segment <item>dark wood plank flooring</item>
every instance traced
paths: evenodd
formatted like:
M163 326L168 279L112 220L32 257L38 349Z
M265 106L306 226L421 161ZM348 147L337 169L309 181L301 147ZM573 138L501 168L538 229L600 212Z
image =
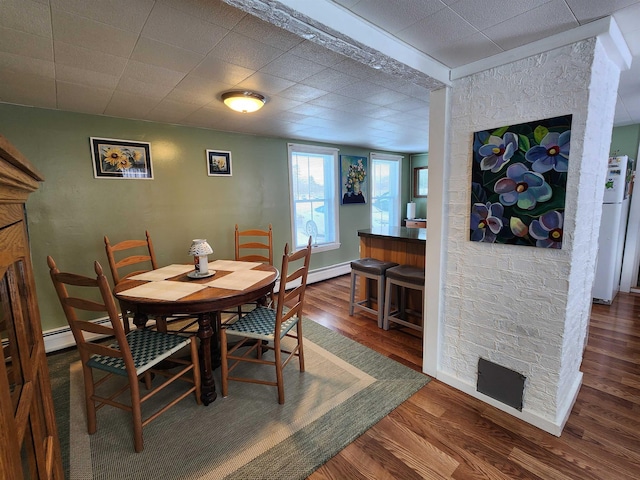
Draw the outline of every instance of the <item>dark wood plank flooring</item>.
M311 475L310 480L341 479L568 479L640 480L640 294L618 294L612 306L593 305L589 332L589 339L582 366L583 384L571 415L561 436L556 437L517 419L436 380L432 381ZM348 317L349 275L307 286L305 314L317 322L416 370L421 371L422 343L418 333L404 329L385 332L378 328L374 317L363 312Z

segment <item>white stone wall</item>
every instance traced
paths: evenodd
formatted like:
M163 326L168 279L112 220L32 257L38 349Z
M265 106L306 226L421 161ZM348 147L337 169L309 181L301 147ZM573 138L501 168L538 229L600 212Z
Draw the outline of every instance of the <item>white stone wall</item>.
M448 216L444 320L442 326L443 340L439 371L459 382L473 387L477 383L477 360L481 357L526 375L523 410L551 422L557 422L563 404L578 379L584 336L589 316L601 201L616 95L618 75L595 39L589 39L463 78L454 82L451 93L450 174L447 182L449 199ZM469 241L470 194L473 132L568 114L573 115L563 246L562 250L479 243Z

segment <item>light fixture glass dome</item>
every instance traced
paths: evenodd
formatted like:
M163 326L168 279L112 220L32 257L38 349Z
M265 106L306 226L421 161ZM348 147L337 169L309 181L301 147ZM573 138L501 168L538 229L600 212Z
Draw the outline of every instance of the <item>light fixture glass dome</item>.
M264 96L254 92L246 91L232 91L230 92L226 92L222 94L222 99L225 104L226 105L233 110L243 113L248 113L257 111L267 102Z

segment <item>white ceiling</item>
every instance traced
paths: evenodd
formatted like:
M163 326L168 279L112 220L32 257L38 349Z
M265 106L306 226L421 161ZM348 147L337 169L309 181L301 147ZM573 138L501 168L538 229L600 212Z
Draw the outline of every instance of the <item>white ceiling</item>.
M277 23L282 19L281 11L309 7L310 0L61 0L1 0L0 5L0 102L296 139L352 145L399 152L420 152L428 150L429 84L414 81L410 73L421 65L439 65L447 71L586 24L613 13L633 56L640 56L640 0L312 0L321 14L296 17L329 34L323 37L333 51L313 43L323 36L299 36L229 5L236 5ZM615 125L640 123L640 61L621 75ZM243 115L225 109L219 94L230 89L250 89L266 95L269 103L257 113ZM374 45L347 39L359 26L383 34L388 41L379 49ZM328 30L321 24L322 13L343 20L339 33ZM418 59L406 70L388 60ZM384 51L376 60L372 49Z

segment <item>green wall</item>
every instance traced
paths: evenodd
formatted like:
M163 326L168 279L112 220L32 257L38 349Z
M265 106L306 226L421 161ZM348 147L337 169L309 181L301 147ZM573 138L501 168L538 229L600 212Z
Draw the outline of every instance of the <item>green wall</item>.
M640 124L635 124L632 125L613 128L612 137L610 152L611 155L627 155L633 159L638 160L638 150L640 142Z
M144 231L149 229L160 265L191 262L187 252L193 238L207 238L215 250L212 258L234 258L233 233L236 222L241 228L273 226L275 256L278 264L285 242L291 242L289 190L287 162L287 140L221 132L197 128L0 104L0 133L16 146L46 178L41 188L30 196L27 205L28 225L43 331L67 325L48 274L46 255L53 256L61 270L91 275L93 261L97 260L108 270L103 238L106 234L112 243L127 239L144 238ZM94 179L89 136L150 142L154 180ZM357 230L370 227L369 204L340 206L340 249L312 255L311 270L349 261L359 256ZM232 151L232 177L208 177L205 155L206 148ZM368 156L370 149L338 145L341 154ZM408 162L405 162L403 203L408 202Z
M411 155L410 159L410 163L411 171L409 172L411 181L411 201L416 203L416 218L427 218L427 202L428 198L421 197L417 198L413 197L413 168L419 167L423 167L428 166L428 153L417 154Z

